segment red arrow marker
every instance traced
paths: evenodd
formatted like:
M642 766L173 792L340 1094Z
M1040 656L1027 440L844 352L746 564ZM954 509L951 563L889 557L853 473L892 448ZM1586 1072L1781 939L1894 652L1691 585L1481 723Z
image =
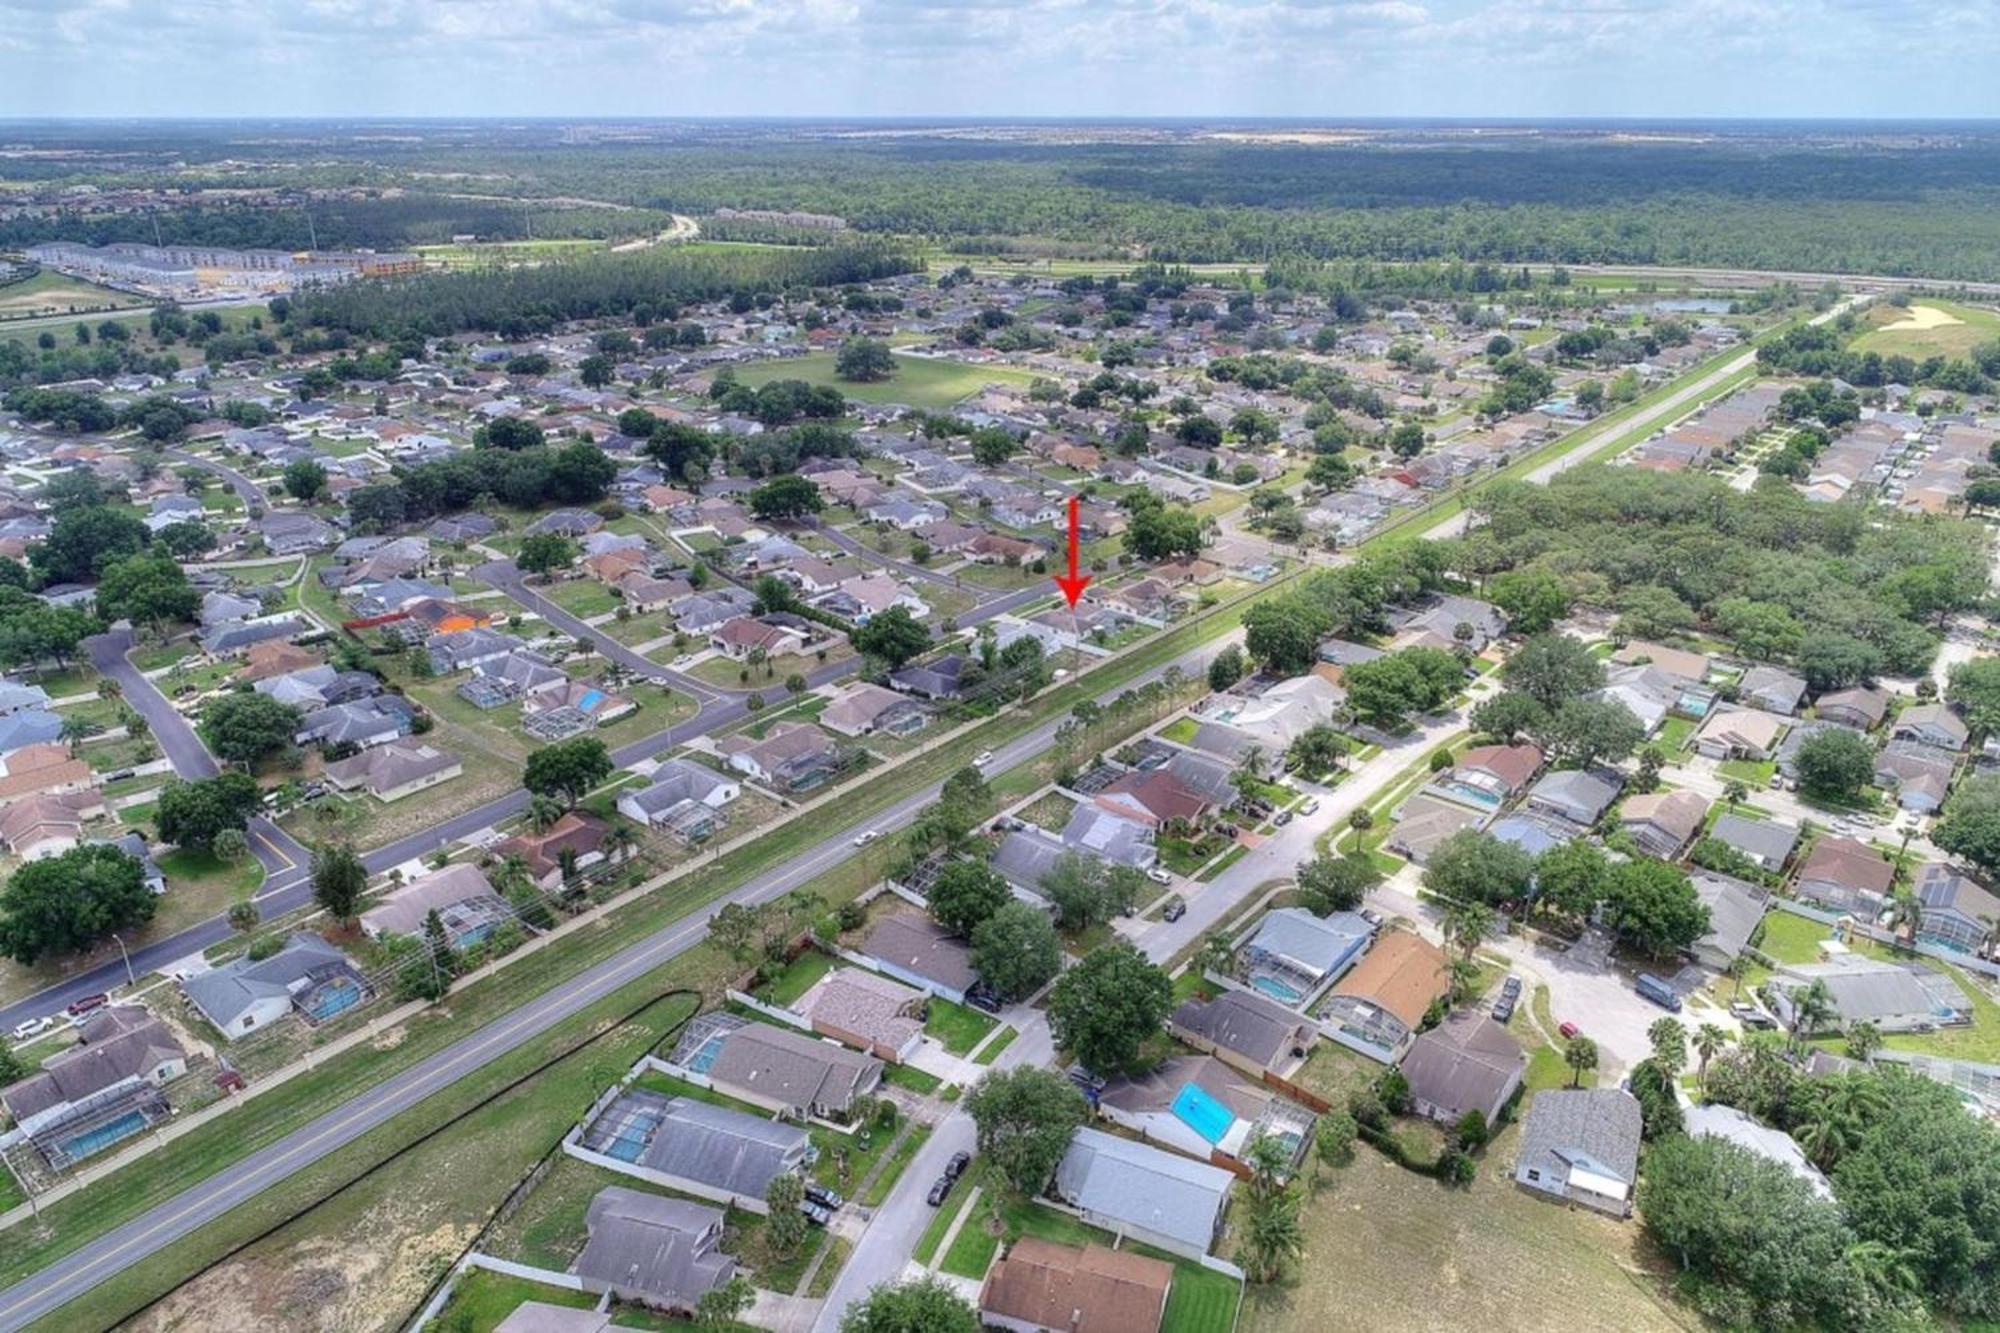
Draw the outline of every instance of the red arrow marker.
M1068 574L1055 576L1054 580L1062 591L1070 608L1074 609L1080 597L1092 580L1092 576L1087 573L1080 575L1078 571L1079 545L1079 501L1077 496L1071 495L1068 505Z

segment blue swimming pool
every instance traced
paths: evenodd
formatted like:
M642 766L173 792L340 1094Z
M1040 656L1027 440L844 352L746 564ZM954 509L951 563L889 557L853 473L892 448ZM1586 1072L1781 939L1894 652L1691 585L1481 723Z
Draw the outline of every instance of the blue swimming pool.
M1461 782L1448 780L1434 783L1433 787L1440 793L1456 800L1488 809L1497 809L1500 803L1499 795Z
M1190 1082L1182 1087L1171 1106L1174 1114L1210 1144L1219 1143L1228 1132L1236 1118L1233 1112L1196 1084Z
M1250 983L1253 988L1287 1005L1295 1003L1302 997L1303 992L1281 979L1261 973L1252 977Z
M317 1021L324 1021L360 1003L364 994L360 984L351 978L336 978L324 984L311 994L303 1006L308 1016Z
M688 1060L685 1067L694 1073L706 1074L719 1053L727 1033L716 1035L704 1043Z
M631 1121L620 1129L619 1135L603 1146L601 1150L604 1154L618 1160L630 1163L638 1161L662 1121L660 1117L647 1115L635 1115Z
M72 1160L84 1158L103 1150L115 1143L146 1129L147 1121L143 1114L135 1111L64 1142L61 1150Z
M580 711L588 714L602 702L605 697L603 690L589 689L579 700L577 706Z

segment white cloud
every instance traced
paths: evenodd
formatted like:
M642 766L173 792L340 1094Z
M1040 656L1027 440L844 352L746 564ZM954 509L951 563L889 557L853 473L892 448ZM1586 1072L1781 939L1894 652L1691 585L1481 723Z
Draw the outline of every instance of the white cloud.
M265 0L188 0L146 7L129 0L0 0L0 115L526 115L1306 115L1979 115L2000 112L1992 61L2000 52L2000 16L1973 0L1924 9L1898 0Z

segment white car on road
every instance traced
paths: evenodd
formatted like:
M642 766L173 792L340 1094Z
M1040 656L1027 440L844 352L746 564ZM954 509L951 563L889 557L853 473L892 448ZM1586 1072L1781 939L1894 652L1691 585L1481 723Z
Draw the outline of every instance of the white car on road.
M853 840L853 845L857 847L867 846L882 836L880 830L870 829L859 834Z

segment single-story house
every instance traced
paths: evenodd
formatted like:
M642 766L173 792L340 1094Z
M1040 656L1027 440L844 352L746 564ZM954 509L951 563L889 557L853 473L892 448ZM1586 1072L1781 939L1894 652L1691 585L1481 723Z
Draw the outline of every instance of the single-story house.
M1926 863L1917 875L1912 889L1922 908L1918 939L1970 954L1983 951L2000 920L2000 899L1964 872L1949 864L1934 862Z
M1487 817L1469 806L1420 792L1406 801L1392 813L1396 824L1385 841L1386 847L1421 865L1426 862L1431 852L1454 834L1466 829L1480 827Z
M1622 1219L1631 1213L1642 1131L1640 1104L1628 1093L1615 1089L1552 1089L1541 1092L1531 1101L1524 1121L1515 1172L1516 1183L1539 1194L1579 1204Z
M648 786L627 789L618 796L617 809L627 817L650 828L662 828L685 842L698 842L710 836L721 824L720 810L741 795L741 783L734 778L688 760L666 759L654 769Z
M1819 838L1812 846L1798 874L1793 888L1799 898L1871 921L1882 911L1893 883L1895 866L1876 849L1853 838L1830 835Z
M605 860L605 846L610 830L605 821L587 812L569 811L542 832L522 832L501 841L491 849L500 859L519 858L536 886L545 891L553 891L563 885L567 870L586 869Z
M459 757L422 743L396 741L367 750L325 766L327 781L340 790L364 789L379 800L390 803L460 776L463 771Z
M1825 962L1789 965L1780 968L1771 983L1776 1017L1789 1025L1793 1019L1792 995L1816 982L1822 982L1834 1008L1830 1029L1841 1030L1858 1021L1872 1021L1883 1033L1920 1032L1971 1022L1971 1000L1950 975L1916 962L1899 962L1846 953Z
M389 933L421 938L430 912L438 912L449 944L457 950L482 942L504 923L514 919L511 910L476 865L457 863L416 879L360 915L361 927L373 939Z
M819 723L827 729L844 736L861 736L882 732L893 735L907 735L923 728L928 720L928 712L913 699L881 686L866 682L855 682L837 694L820 714Z
M13 803L0 812L0 841L10 852L24 860L36 860L54 857L77 846L83 839L83 828L89 821L106 815L107 807L98 787L67 794L31 796Z
M39 1070L0 1091L0 1101L17 1126L51 1165L59 1169L101 1151L169 1114L158 1089L187 1071L187 1052L164 1023L138 1005L120 1005L99 1009L83 1026L78 1044L47 1060Z
M849 967L832 970L812 986L791 1008L806 1018L815 1033L832 1038L890 1063L906 1062L914 1052L924 1031L927 994L867 969Z
M1810 1162L1791 1135L1755 1120L1737 1108L1718 1103L1691 1105L1683 1109L1684 1132L1691 1138L1711 1137L1725 1139L1752 1153L1777 1163L1804 1182L1822 1199L1832 1203L1834 1197L1829 1183L1821 1171Z
M309 1021L324 1021L362 1001L370 994L366 984L342 951L318 936L303 932L293 934L278 953L257 961L242 956L219 967L184 978L180 987L192 1005L229 1041L257 1031L296 1010Z
M1527 1063L1526 1053L1504 1026L1477 1009L1461 1008L1414 1040L1400 1067L1409 1087L1414 1111L1446 1126L1455 1126L1467 1112L1478 1111L1490 1126L1497 1125L1501 1111L1521 1087Z
M1752 709L1717 709L1707 717L1693 737L1693 746L1697 753L1716 760L1746 759L1756 761L1768 760L1775 752L1786 725L1778 716Z
M795 1118L848 1119L858 1099L872 1094L881 1081L883 1062L834 1043L762 1022L744 1022L723 1036L706 1074L716 1088L740 1099Z
M708 1291L730 1280L735 1272L735 1259L719 1250L726 1216L722 1210L675 1198L610 1185L597 1193L584 1214L589 1238L571 1266L585 1290L667 1311L690 1314Z
M571 1140L599 1163L666 1187L759 1214L767 1214L765 1196L771 1181L783 1173L803 1171L810 1146L809 1134L802 1128L726 1106L631 1086L618 1094Z
M1780 821L1750 818L1734 812L1726 812L1717 818L1706 836L1742 854L1764 871L1775 873L1782 869L1797 844L1800 834L1798 827Z
M1618 814L1619 827L1633 839L1644 852L1661 859L1673 859L1695 837L1708 810L1708 800L1687 788L1672 791L1636 794L1626 799Z
M895 913L880 919L865 938L859 952L875 962L884 973L954 1002L963 1004L965 995L978 979L966 946L926 915L912 911Z
M1882 721L1887 712L1888 696L1883 690L1871 687L1853 687L1823 695L1816 701L1815 711L1817 718L1863 731L1870 730Z
M1760 665L1749 668L1738 681L1738 698L1745 704L1772 714L1788 717L1796 714L1807 690L1807 683L1802 677L1786 669L1767 665Z
M1342 978L1320 1009L1323 1032L1344 1044L1387 1065L1399 1060L1431 1006L1450 990L1450 963L1442 951L1411 931L1391 930L1383 933L1360 963Z
M1158 1333L1175 1270L1168 1262L1091 1243L1079 1249L1025 1234L1015 1242L987 1274L979 1302L980 1318L987 1327L1029 1333Z
M1195 996L1181 1003L1168 1017L1169 1033L1196 1050L1207 1052L1226 1063L1259 1077L1267 1072L1285 1076L1305 1058L1318 1036L1316 1025L1296 1012L1264 997L1227 988L1208 1001Z
M761 741L744 734L723 739L718 747L731 767L765 784L790 792L804 792L823 785L834 777L842 765L838 744L812 722L781 722L773 725Z
M1089 1128L1079 1128L1057 1169L1050 1194L1075 1209L1085 1221L1124 1239L1136 1240L1191 1259L1200 1259L1214 1244L1234 1177L1231 1172L1160 1149Z
M1745 949L1769 905L1771 895L1769 890L1734 877L1703 869L1691 871L1691 882L1698 899L1709 910L1710 928L1693 945L1691 951L1696 960L1721 972Z
M1373 924L1355 912L1336 912L1322 918L1301 908L1291 907L1268 912L1255 934L1241 948L1241 962L1252 987L1282 1002L1298 1002L1347 969L1362 954L1374 932Z
M1620 788L1618 782L1600 772L1576 770L1564 770L1546 773L1529 791L1525 804L1528 810L1564 820L1580 828L1593 827L1617 798Z

